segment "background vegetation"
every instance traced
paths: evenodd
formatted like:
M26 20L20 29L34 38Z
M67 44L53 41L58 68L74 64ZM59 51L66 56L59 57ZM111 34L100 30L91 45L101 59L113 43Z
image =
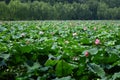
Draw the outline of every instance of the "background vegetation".
M100 20L109 19L120 19L120 15L119 17L120 11L120 0L0 0L0 20L57 20L55 19L60 20L97 20L102 19Z

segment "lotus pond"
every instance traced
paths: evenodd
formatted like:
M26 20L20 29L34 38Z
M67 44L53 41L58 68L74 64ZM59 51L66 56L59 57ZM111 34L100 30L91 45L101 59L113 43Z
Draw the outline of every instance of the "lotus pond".
M1 22L0 25L0 80L119 80L120 78L120 21L12 21L10 22Z

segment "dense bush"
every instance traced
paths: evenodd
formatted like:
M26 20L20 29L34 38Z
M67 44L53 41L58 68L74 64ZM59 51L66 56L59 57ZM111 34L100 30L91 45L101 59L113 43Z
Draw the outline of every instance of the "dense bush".
M61 20L70 20L77 19L81 20L96 19L120 19L119 15L120 13L120 8L115 1L116 6L111 4L110 2L108 3L105 1L101 1L101 2L97 0L89 0L85 2L72 1L73 2L55 1L53 0L53 4L51 0L50 2L47 0L45 1L41 0L37 1L32 1L32 2L28 0L24 1L16 0L11 0L9 4L7 2L7 5L4 1L0 1L0 20L56 20L54 19ZM120 2L119 0L118 3ZM77 2L79 3L76 3Z

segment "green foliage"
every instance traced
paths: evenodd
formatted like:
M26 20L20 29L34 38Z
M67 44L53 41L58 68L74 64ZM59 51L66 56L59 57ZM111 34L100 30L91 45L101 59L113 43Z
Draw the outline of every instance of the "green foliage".
M99 79L104 80L115 80L120 78L120 42L120 25L119 21L107 21L103 20L105 21L40 21L42 22L36 21L24 21L2 22L0 25L0 79L3 80L9 79L14 80L68 80L95 80ZM96 40L97 39L101 40L99 44L95 44ZM35 4L34 5L39 3L33 2ZM39 4L43 6L43 3ZM36 9L38 8L34 8L32 9ZM42 7L45 8L45 6ZM81 5L84 6L86 5Z
M91 71L95 73L98 73L96 74L102 78L106 77L105 76L105 73L103 69L98 65L97 65L94 63L89 63L88 66Z
M101 20L108 19L112 20L115 19L120 19L119 15L120 11L120 5L119 7L120 1L118 0L110 0L112 1L104 0L4 0L8 3L7 4L3 1L0 1L0 20L92 20L98 20L103 19Z
M73 79L69 76L68 77L58 78L52 80L75 80Z
M116 73L112 76L112 80L120 79L120 72Z
M56 74L58 77L62 77L72 74L72 69L73 71L74 67L63 60L60 60L57 64L56 68L55 71L56 69Z

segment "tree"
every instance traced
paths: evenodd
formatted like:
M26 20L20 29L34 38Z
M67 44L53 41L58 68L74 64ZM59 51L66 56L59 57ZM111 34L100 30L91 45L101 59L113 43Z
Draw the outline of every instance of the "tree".
M96 0L90 0L86 3L89 7L90 12L91 10L91 19L97 19L97 11L99 2Z
M6 15L10 14L8 12L8 8L6 4L4 3L6 2L0 2L0 20L7 20L8 18L8 16Z
M99 3L98 9L97 12L98 19L107 19L107 13L108 5L105 3L101 3L103 2Z

